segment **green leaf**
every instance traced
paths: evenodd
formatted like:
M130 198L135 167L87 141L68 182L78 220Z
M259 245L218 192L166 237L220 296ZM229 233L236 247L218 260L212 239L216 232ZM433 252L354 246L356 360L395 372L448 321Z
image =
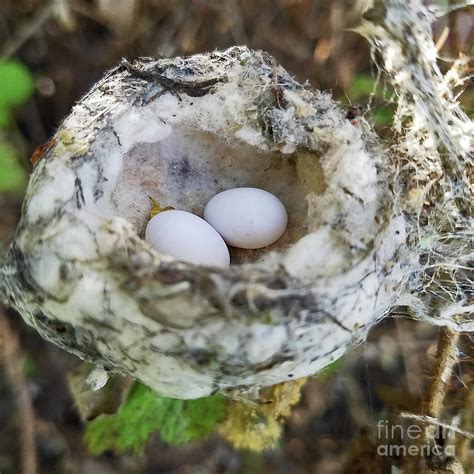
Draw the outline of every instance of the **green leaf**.
M394 111L392 107L377 107L373 110L372 114L377 125L390 125L393 119L393 115Z
M225 412L225 399L219 395L193 400L180 400L160 396L143 384L135 383L127 400L115 415L101 415L89 423L86 428L85 441L91 453L97 455L107 450L122 452L131 450L135 453L140 453L145 447L154 432L159 431L162 439L169 444L183 444L207 436L224 416Z
M0 143L0 192L20 192L24 190L27 182L26 174L13 150L7 145Z
M377 83L374 78L370 74L364 73L360 73L355 76L353 81L348 91L348 95L351 100L359 100L368 97L373 94L380 99L384 99L387 95L388 97L393 94L393 90L391 87L387 86L384 87L381 83Z
M356 75L354 79L348 92L349 97L354 100L354 99L358 99L362 97L369 96L374 90L374 79L368 74L361 73Z
M34 89L34 85L33 80L28 70L20 62L12 60L6 60L1 62L0 63L0 108L4 108L19 105L25 102L31 95Z

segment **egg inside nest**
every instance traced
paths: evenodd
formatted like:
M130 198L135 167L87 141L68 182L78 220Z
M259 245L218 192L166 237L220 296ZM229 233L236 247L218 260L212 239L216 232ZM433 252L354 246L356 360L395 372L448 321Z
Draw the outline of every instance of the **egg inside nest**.
M214 133L205 133L185 125L175 125L168 136L153 143L134 143L123 157L123 166L112 199L119 214L133 224L138 234L143 237L150 214L150 197L162 206L190 212L201 217L208 201L219 192L238 187L251 187L264 189L278 197L287 209L289 219L287 229L278 241L264 248L251 250L229 247L232 264L251 263L263 258L268 252L284 250L307 233L308 204L305 197L309 191L308 176L313 175L313 192L324 190L324 177L316 155L312 155L311 163L307 153L286 154L261 150L244 142L235 141L230 143ZM193 107L199 107L199 103L195 103Z

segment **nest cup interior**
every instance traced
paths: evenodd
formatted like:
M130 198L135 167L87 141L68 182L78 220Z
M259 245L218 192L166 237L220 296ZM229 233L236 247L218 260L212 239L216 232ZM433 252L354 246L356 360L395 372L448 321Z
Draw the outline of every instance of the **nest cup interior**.
M288 212L288 226L282 237L272 245L256 250L246 250L229 247L232 264L256 262L271 251L283 251L307 233L307 203L305 198L309 190L307 185L308 169L307 153L284 154L279 152L263 152L256 147L239 140L226 140L225 134L221 135L194 129L184 125L175 125L168 137L149 143L136 141L124 155L122 168L112 198L118 214L133 224L139 236L143 238L146 225L150 217L151 204L150 197L157 201L161 207L171 206L176 209L191 212L201 217L208 201L219 192L236 187L257 187L272 193L282 201ZM313 158L310 162L317 168L318 160ZM316 173L322 175L320 169L315 169Z

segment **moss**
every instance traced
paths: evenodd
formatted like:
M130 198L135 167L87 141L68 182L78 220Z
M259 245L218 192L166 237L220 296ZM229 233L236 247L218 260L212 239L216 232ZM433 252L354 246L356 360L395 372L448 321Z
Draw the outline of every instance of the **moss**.
M283 420L290 416L292 407L300 401L302 388L308 378L302 378L297 380L278 384L267 388L262 391L260 398L257 402L241 401L233 401L229 403L225 420L218 428L219 433L237 449L246 449L257 452L275 448L281 436Z
M218 432L237 449L246 449L258 452L268 449L274 448L281 435L282 429L281 425L276 419L266 416L255 406L242 402L231 402L228 408L225 421L218 427Z

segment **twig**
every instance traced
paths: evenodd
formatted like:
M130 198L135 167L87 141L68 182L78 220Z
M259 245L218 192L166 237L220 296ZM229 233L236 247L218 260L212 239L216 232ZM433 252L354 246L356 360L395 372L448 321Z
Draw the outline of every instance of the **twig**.
M464 400L464 404L460 426L463 431L469 431L474 429L474 384L472 381L467 388L466 396ZM469 449L473 438L463 437L465 438L458 438L456 445L456 454L461 463L467 463L469 458Z
M436 356L436 364L433 373L433 380L429 392L428 400L426 403L426 415L436 418L440 417L443 406L443 401L445 397L448 383L451 376L453 367L458 359L458 355L457 346L459 338L459 333L455 332L448 328L441 328Z
M447 430L452 431L459 434L463 436L469 440L474 440L474 433L469 432L449 424L441 422L437 419L430 416L413 414L414 413L401 412L400 415L403 418L413 419L420 422L425 423L447 429Z
M407 418L412 418L425 423L429 425L417 441L420 446L424 445L436 436L435 426L445 427L457 432L461 431L463 435L470 437L472 434L438 421L443 408L443 402L446 395L449 380L451 376L453 367L458 359L458 353L457 346L460 334L449 328L445 327L440 330L436 355L436 360L433 372L433 379L429 389L428 398L423 407L424 415L418 415L407 413L401 413L400 416ZM405 458L404 472L408 474L419 472L419 463L422 461L417 456L411 457Z
M440 52L449 36L450 30L447 26L446 26L441 33L437 41L435 46L437 52Z
M34 412L31 400L22 371L23 363L23 358L21 352L17 335L14 333L6 317L3 307L0 304L0 364L3 365L7 379L12 388L18 413L19 429L20 433L21 463L21 470L22 474L36 474L37 470L36 449L34 425Z
M8 58L15 54L28 39L39 31L44 23L50 18L53 13L58 0L51 0L51 1L38 10L32 19L23 25L9 41L5 45L0 52L0 58Z

